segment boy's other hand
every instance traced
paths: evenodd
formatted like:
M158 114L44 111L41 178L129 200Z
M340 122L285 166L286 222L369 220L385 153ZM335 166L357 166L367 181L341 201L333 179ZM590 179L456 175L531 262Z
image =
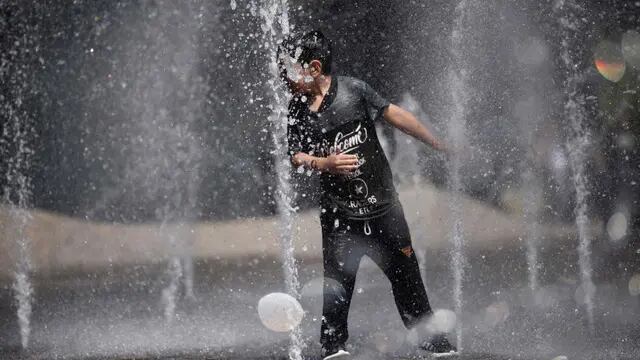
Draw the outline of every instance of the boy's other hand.
M327 171L333 174L347 175L349 174L359 167L358 163L358 159L356 155L346 154L336 153L338 154L332 154L325 158L326 166Z

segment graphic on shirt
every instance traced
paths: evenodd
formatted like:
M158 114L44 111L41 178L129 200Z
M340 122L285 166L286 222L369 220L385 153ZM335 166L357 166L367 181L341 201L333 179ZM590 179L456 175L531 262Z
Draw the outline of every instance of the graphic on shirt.
M368 137L366 128L362 126L359 122L356 129L346 134L339 132L336 135L332 146L329 147L327 155L333 153L349 153L355 151L361 145L365 143Z
M390 168L381 146L375 130L375 123L389 103L364 82L348 77L337 76L332 79L329 91L323 100L323 104L318 112L311 112L307 102L299 99L291 100L289 112L290 120L288 130L289 151L291 156L300 151L323 157L338 153L356 155L358 159L358 167L348 174L333 174L325 172L320 174L320 182L322 193L320 200L323 207L336 209L345 218L365 220L382 215L397 201L397 194L394 187Z
M358 178L351 180L349 183L349 187L350 193L353 198L362 199L366 198L368 196L369 192L368 187L365 181L359 178Z
M393 202L394 192L390 171L377 137L373 123L365 120L354 119L324 133L319 151L326 156L333 153L347 153L356 155L358 159L358 168L349 174L321 174L321 182L326 189L325 195L333 205L337 207L341 213L350 218L358 218L362 219L374 217L385 212Z

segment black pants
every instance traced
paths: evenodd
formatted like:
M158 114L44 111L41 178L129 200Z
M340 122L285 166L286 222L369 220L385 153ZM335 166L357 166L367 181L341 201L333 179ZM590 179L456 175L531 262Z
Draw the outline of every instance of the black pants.
M355 220L346 220L329 211L321 216L323 240L324 285L323 292L323 315L321 329L321 342L323 349L329 349L344 345L348 337L348 329L347 320L357 272L362 257L366 255L373 260L391 282L394 299L404 325L409 329L432 312L424 285L422 281L416 257L411 247L411 238L401 205L397 204L384 215L367 221Z

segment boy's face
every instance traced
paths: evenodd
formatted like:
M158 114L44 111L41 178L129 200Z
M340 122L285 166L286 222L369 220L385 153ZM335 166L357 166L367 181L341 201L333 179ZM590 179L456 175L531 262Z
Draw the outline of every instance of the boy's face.
M314 81L314 77L312 74L312 70L309 66L309 64L305 64L295 63L293 66L293 75L292 79L296 85L296 90L299 92L308 92L311 88Z
M285 66L287 75L294 84L294 91L297 93L304 93L310 91L316 77L320 75L321 63L317 60L313 60L310 64L297 62L295 58L287 56L283 62Z

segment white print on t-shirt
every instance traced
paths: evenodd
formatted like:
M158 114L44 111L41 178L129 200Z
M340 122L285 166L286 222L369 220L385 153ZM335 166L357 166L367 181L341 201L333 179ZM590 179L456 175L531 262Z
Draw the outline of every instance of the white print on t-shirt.
M348 153L355 150L362 144L366 141L368 136L366 128L362 127L359 122L355 130L347 134L343 134L340 132L337 133L333 144L329 149L329 153Z
M374 206L377 202L375 195L372 195L366 199L356 200L358 199L351 200L347 202L347 206L360 215L365 215L370 213L374 208Z
M369 193L368 186L367 184L364 180L359 178L355 178L350 181L348 187L349 187L350 195L354 198L359 199L363 199L367 197Z
M358 157L358 168L357 168L349 174L345 175L346 179L353 179L361 176L363 173L360 169L360 167L367 161L363 158L365 157Z

